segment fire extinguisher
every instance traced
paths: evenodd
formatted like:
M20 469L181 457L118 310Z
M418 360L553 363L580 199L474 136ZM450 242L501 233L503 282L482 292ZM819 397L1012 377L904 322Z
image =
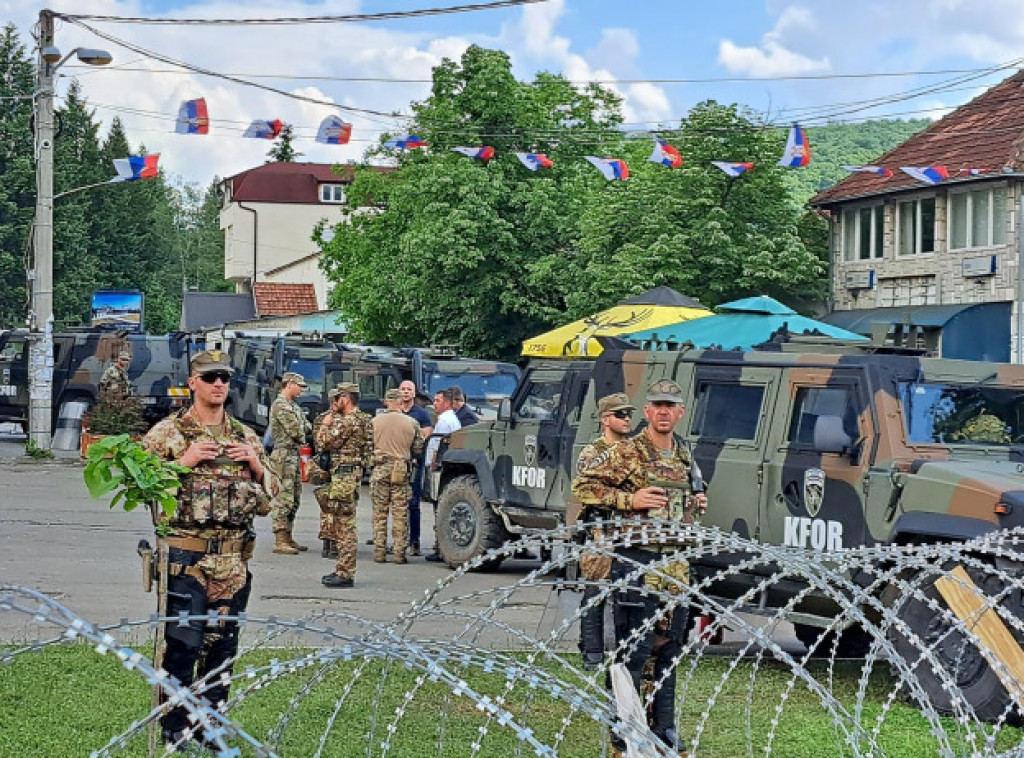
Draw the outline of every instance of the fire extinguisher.
M312 454L312 448L308 445L304 445L300 447L300 470L302 482L308 482L308 467Z

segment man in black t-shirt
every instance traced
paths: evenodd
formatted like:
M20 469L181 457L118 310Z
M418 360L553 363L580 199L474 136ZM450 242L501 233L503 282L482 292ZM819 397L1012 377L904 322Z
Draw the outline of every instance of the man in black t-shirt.
M456 415L463 427L478 423L479 419L476 415L466 403L466 397L462 390L456 386L451 387L454 398L453 404Z
M422 459L419 459L412 480L412 497L409 503L408 511L409 517L409 547L411 555L416 556L421 555L420 542L420 499L422 484ZM398 388L401 400L400 409L420 425L423 438L428 441L433 429L433 423L428 412L415 402L416 394L416 386L411 380L404 380Z

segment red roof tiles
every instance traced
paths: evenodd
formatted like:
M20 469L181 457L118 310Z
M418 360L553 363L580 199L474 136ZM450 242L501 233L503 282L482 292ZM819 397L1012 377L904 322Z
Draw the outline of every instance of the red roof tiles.
M310 283L286 283L256 282L253 287L253 292L258 316L275 315L292 315L316 312L318 308L314 286Z
M899 170L899 166L946 166L952 181L959 179L982 179L987 176L997 176L1005 170L1016 172L1024 171L1024 71L1020 71L938 121L871 163L889 168L894 174L890 177L859 173L851 175L813 197L808 203L817 206L825 206L846 200L889 192L927 187ZM985 169L985 173L975 177L957 176L959 170L968 168Z
M343 173L335 173L333 164L295 163L269 163L247 170L224 180L231 185L231 200L237 202L259 202L315 204L320 202L319 187L323 183L350 184L353 177L353 169L349 166L339 167Z

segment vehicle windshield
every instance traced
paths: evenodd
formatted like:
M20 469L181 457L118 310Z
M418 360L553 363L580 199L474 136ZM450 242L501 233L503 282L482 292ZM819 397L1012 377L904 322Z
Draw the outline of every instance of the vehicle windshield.
M294 358L289 360L287 370L297 372L302 374L308 386L302 394L311 394L319 396L323 394L324 382L324 362L321 360Z
M928 443L1007 446L1024 441L1024 394L1015 389L978 385L964 385L941 383L903 382L899 386L910 443Z
M447 373L438 371L427 374L428 394L432 397L437 392L457 385L464 393L470 406L479 407L487 405L497 407L502 399L511 397L517 387L517 380L514 374L506 373L485 374L467 373Z

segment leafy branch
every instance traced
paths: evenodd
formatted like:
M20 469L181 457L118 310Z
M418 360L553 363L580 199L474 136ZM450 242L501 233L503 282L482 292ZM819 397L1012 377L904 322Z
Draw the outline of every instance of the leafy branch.
M125 511L132 511L141 504L158 503L166 517L173 516L177 507L176 492L179 485L179 474L189 472L189 468L165 461L144 448L127 434L104 437L88 448L88 463L84 470L85 483L92 497L99 498L113 491L118 490L110 503L111 509L120 503Z

